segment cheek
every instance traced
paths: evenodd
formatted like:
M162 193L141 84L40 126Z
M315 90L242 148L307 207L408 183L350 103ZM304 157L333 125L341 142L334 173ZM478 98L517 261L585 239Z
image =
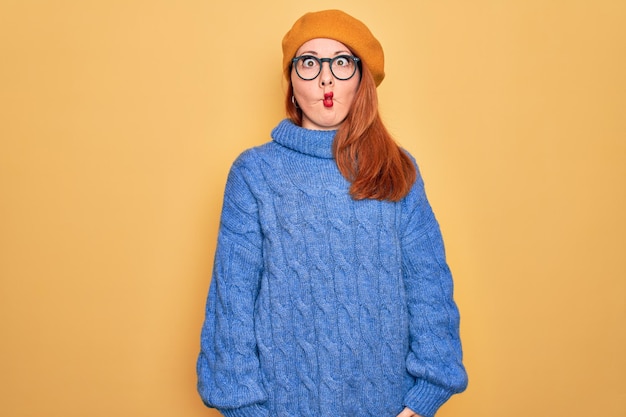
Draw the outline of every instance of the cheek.
M303 80L298 77L294 72L292 72L291 79L291 83L294 96L303 98L310 94L311 86L312 82Z
M292 80L292 85L293 95L298 99L303 100L307 98L309 94L307 91L307 86L301 82L303 81L301 80Z
M350 99L350 105L353 102L357 92L359 84L358 81L352 85L347 88L348 95Z

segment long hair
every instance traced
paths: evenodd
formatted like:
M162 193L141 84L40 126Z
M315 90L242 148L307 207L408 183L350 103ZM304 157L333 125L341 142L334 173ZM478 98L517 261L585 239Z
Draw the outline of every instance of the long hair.
M366 199L387 200L397 202L408 194L417 176L416 168L410 158L397 144L385 127L379 114L376 85L371 73L364 62L361 66L361 79L349 113L337 131L333 144L333 152L339 171L351 184L349 193L356 200ZM290 82L287 93L286 104L287 116L297 125L302 126L302 111L292 102L293 88Z

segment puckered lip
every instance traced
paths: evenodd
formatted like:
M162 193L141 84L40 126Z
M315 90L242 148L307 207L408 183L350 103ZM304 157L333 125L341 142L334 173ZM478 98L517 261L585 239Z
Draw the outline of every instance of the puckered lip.
M332 91L324 94L323 105L328 108L333 107L333 93Z

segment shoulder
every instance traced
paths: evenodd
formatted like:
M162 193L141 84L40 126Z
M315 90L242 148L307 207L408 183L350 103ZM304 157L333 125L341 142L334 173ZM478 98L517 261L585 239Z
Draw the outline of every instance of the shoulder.
M416 171L416 178L409 192L402 201L403 205L407 206L411 206L416 203L416 200L420 200L425 198L424 182L420 168L416 159L410 152L403 148L401 149L407 156L413 164Z
M425 185L422 173L415 158L410 153L403 149L414 164L416 171L416 179L409 192L404 199L400 201L402 212L402 227L406 235L418 236L426 230L437 226L437 222L426 193Z
M278 147L274 142L268 142L261 145L246 149L237 156L230 168L226 185L226 195L230 197L240 198L244 194L256 195L265 194L268 188L268 184L271 180L272 176L280 176L282 171L280 157Z
M268 142L261 145L250 148L245 150L238 155L233 162L230 168L229 177L234 176L240 176L246 178L250 177L252 179L256 177L257 179L262 169L263 165L272 164L272 160L276 158L271 155L275 154L275 144L272 142Z

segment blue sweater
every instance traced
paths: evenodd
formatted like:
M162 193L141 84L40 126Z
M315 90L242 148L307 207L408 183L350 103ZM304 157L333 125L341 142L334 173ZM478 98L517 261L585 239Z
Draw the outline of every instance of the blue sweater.
M406 406L425 417L431 417L452 394L463 391L467 383L459 337L459 314L453 298L453 283L446 261L439 227L428 202L420 176L409 193L402 201L353 200L348 193L349 184L339 172L331 152L335 131L310 131L285 120L272 131L273 141L245 152L233 164L226 186L213 273L201 337L201 351L198 361L198 390L206 405L217 408L225 417L394 417Z

